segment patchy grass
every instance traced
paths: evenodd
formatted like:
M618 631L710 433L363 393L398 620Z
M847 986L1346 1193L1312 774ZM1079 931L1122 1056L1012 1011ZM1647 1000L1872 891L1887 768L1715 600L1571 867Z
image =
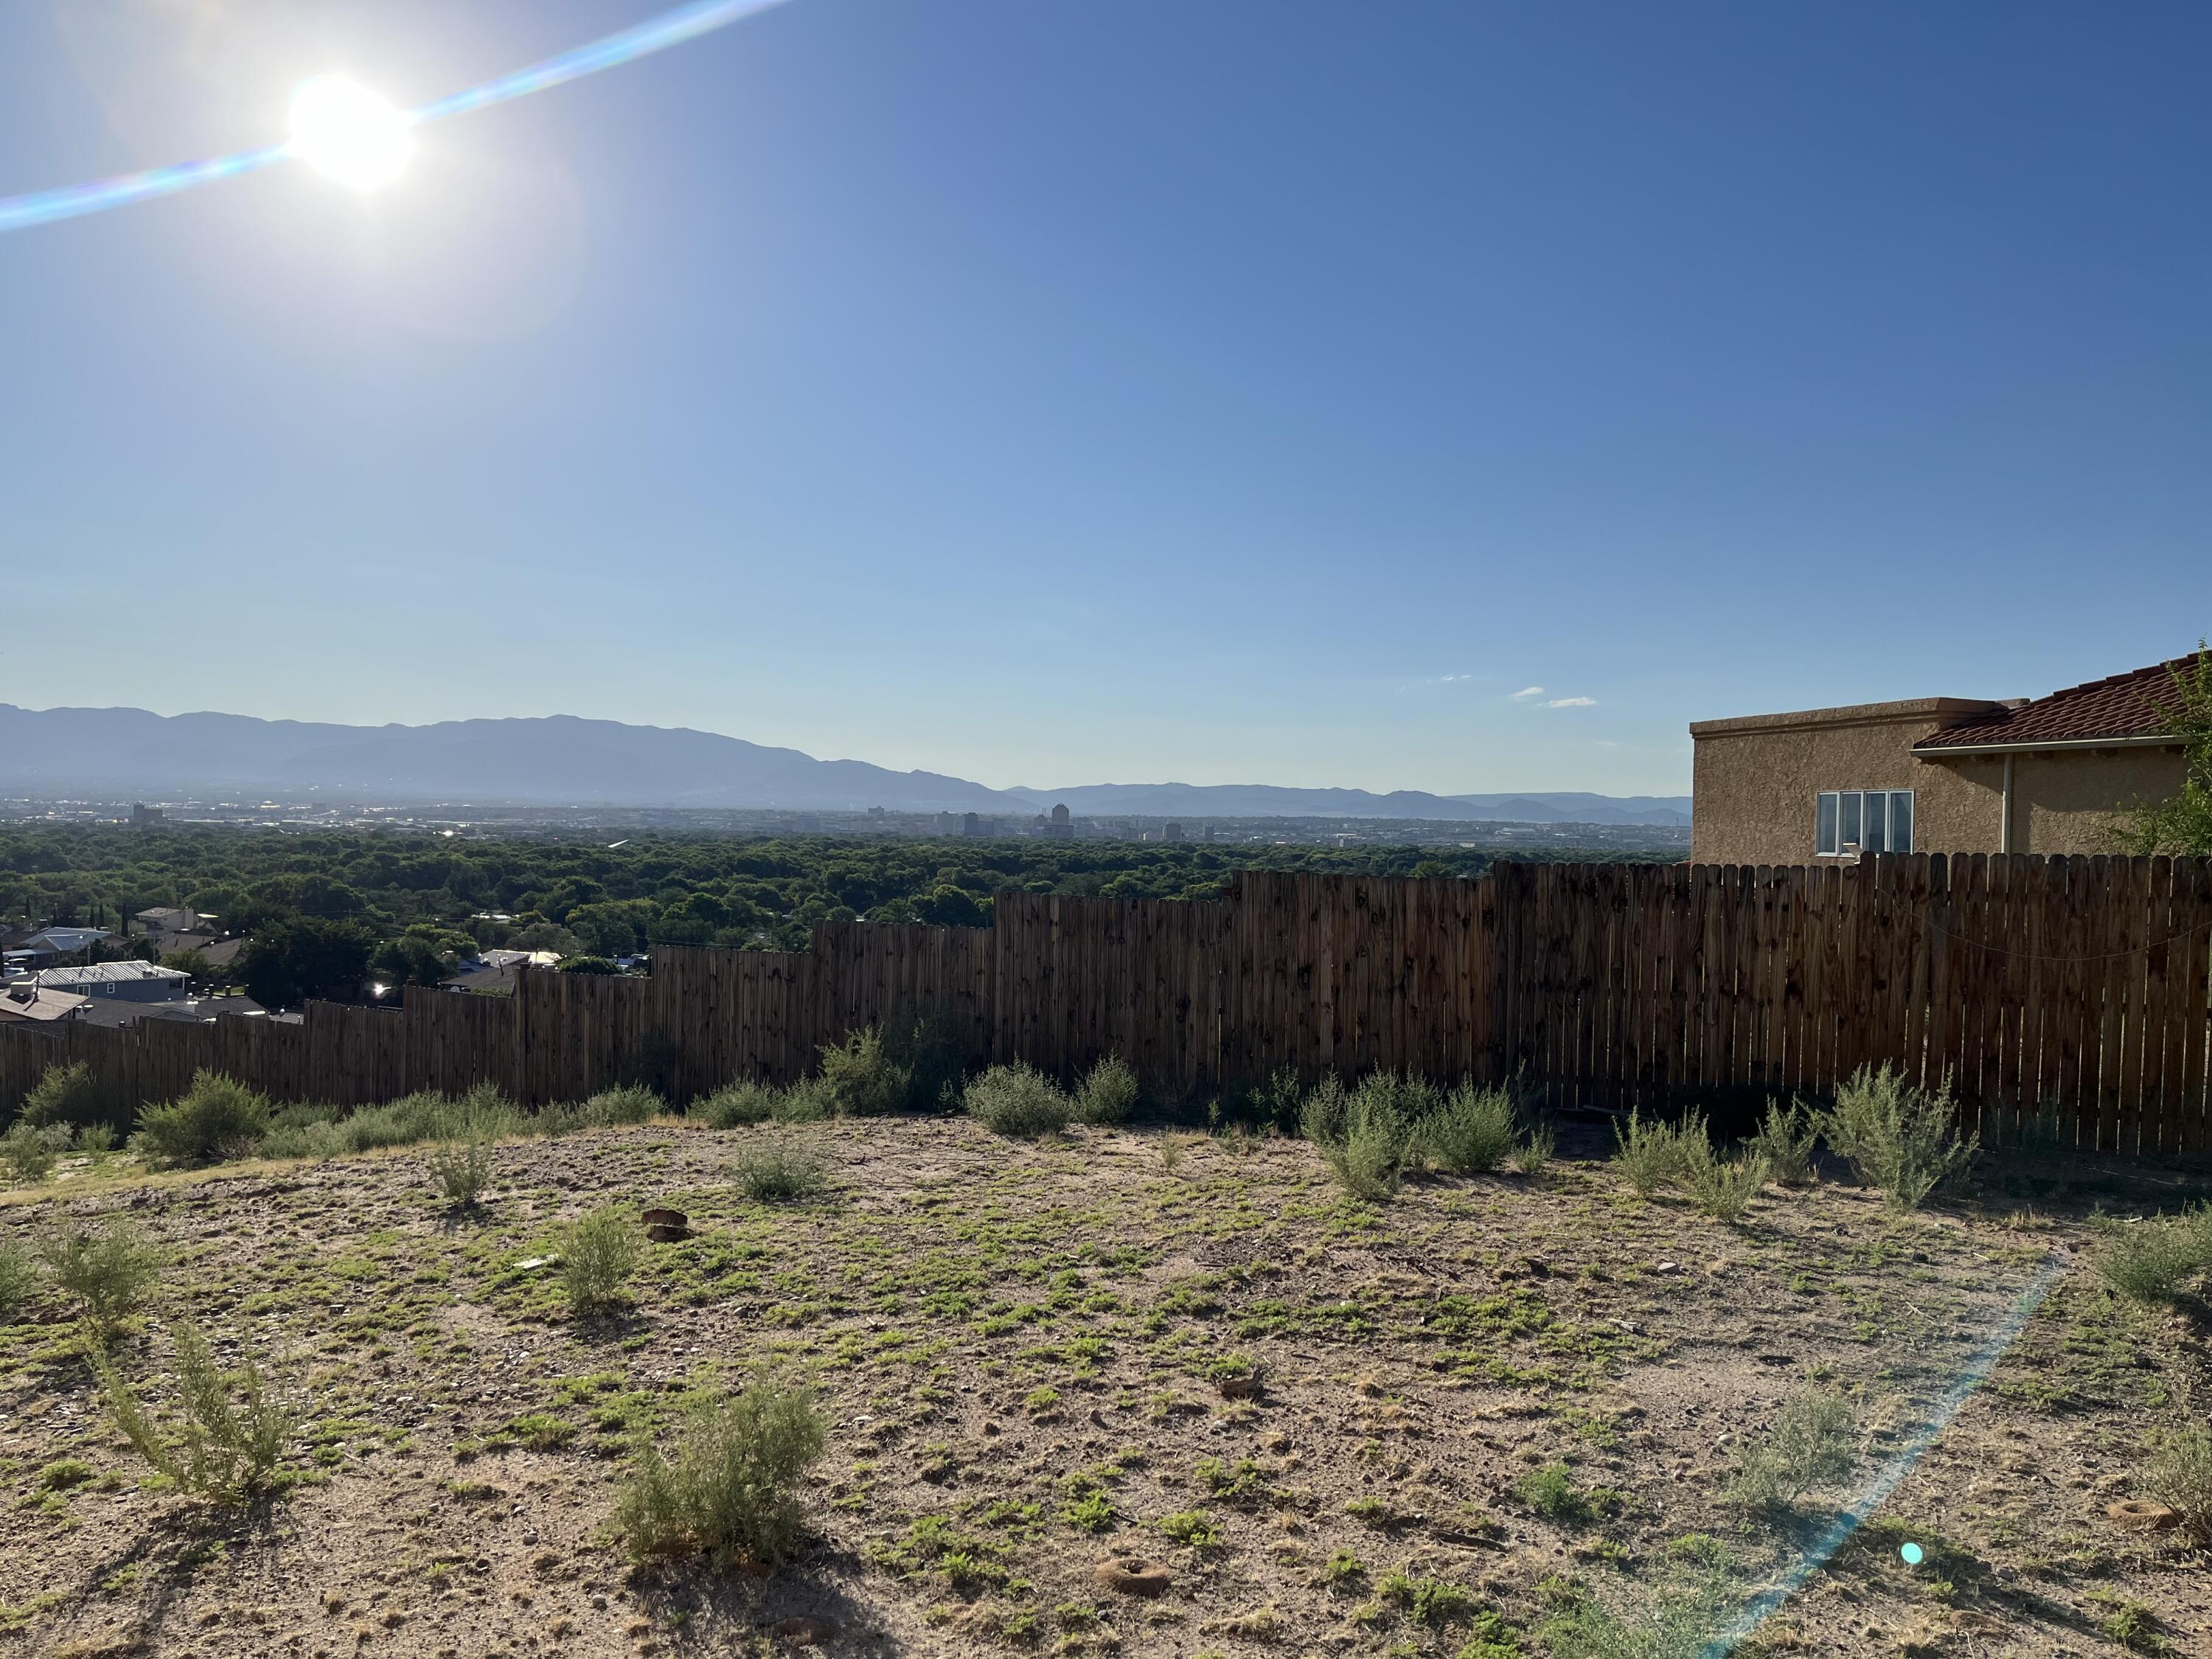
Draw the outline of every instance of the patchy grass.
M1562 1115L1542 1181L1450 1172L1442 1149L1403 1144L1374 1198L1349 1192L1321 1148L1267 1133L1318 1094L1346 1140L1356 1090L1292 1091L1287 1079L1218 1137L1067 1122L1036 1140L999 1135L965 1116L837 1116L787 1131L817 1103L803 1091L745 1092L678 1125L646 1094L592 1103L605 1127L527 1124L483 1135L485 1204L458 1212L434 1174L453 1103L380 1109L362 1152L144 1175L125 1155L67 1153L48 1185L0 1206L0 1255L19 1283L0 1317L0 1625L28 1652L384 1653L766 1651L784 1620L834 1619L830 1651L871 1654L1363 1652L1489 1658L1685 1652L1905 1443L2056 1243L2087 1252L2103 1236L2056 1190L1901 1211L1850 1185L1771 1186L1728 1227L1700 1214L1674 1177L1641 1202L1598 1132ZM1990 1379L1844 1554L1770 1623L1765 1650L1835 1659L1940 1638L1960 1651L2186 1650L2203 1626L2202 1549L2185 1527L2130 1534L2104 1516L2108 1492L2197 1510L2209 1454L2188 1434L2209 1387L2194 1303L2120 1297L2086 1265L2063 1280ZM107 1354L167 1470L117 1430L77 1322L92 1304L51 1268L37 1240L123 1241L162 1273L107 1313ZM836 1169L836 1203L763 1202L746 1175L749 1152L801 1132ZM1174 1580L1158 1599L1115 1595L1092 1576L1108 1557L1158 1561ZM238 1424L236 1462L192 1476L190 1436L222 1409ZM2172 1184L2098 1194L2107 1213L2188 1213ZM611 1261L574 1319L568 1280L602 1231ZM779 1429L750 1385L764 1376L811 1403ZM1388 1105L1401 1127L1449 1109L1398 1081ZM647 1244L638 1216L653 1206L685 1212L689 1237ZM1745 1465L1772 1460L1774 1502L1744 1502ZM343 1118L301 1116L290 1130L337 1147ZM428 1142L386 1141L416 1121L445 1126ZM170 1334L186 1322L206 1335L198 1358ZM252 1431L254 1392L283 1409Z

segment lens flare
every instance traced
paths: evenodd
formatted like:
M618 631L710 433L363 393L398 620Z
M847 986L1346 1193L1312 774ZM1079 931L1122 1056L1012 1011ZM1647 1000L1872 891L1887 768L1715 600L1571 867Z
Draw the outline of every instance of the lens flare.
M291 105L289 154L331 178L363 191L372 191L392 181L404 167L409 150L411 119L376 94L340 76L325 76L305 82L295 90Z
M82 185L0 199L0 234L102 211L175 193L289 161L303 161L331 177L366 191L388 182L405 163L412 128L541 91L679 45L786 2L782 0L693 0L633 27L407 111L395 110L372 94L337 76L321 76L302 84L294 98L290 142Z

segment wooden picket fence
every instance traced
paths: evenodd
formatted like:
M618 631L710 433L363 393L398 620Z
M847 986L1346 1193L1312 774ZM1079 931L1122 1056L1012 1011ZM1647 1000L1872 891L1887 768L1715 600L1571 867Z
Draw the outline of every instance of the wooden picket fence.
M1929 1086L1948 1079L1969 1119L2002 1138L2027 1120L2084 1150L2195 1154L2212 1149L2208 1113L2208 987L2212 987L2212 861L1920 855L1811 867L1501 864L1474 882L1240 872L1224 899L1206 903L1002 893L988 930L834 922L793 954L663 946L647 980L526 972L511 999L410 989L399 1010L310 1004L298 1026L257 1020L0 1030L0 1110L9 1109L52 1060L81 1060L130 1101L172 1098L203 1066L231 1073L283 1099L355 1104L487 1080L527 1103L572 1097L641 1074L689 1098L737 1078L793 1080L848 1031L912 1011L950 1015L975 1060L1024 1060L1069 1079L1109 1052L1127 1056L1155 1096L1179 1101L1250 1085L1286 1065L1306 1075L1406 1067L1440 1079L1521 1079L1560 1105L1746 1108L1771 1095L1826 1095L1861 1065L1891 1064Z

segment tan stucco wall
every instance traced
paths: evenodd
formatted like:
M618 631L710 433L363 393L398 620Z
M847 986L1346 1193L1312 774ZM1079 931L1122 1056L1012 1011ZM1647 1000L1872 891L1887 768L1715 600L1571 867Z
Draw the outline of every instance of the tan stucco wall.
M1793 864L1814 862L1816 796L1824 789L1913 789L1916 850L1995 849L1998 823L1996 785L2001 769L1961 762L1946 769L1929 766L1911 755L1911 744L1939 726L1938 716L1922 714L1902 717L1865 716L1828 726L1785 726L1695 737L1693 768L1692 860L1700 863Z
M2164 800L2180 792L2186 771L2183 751L2175 748L2043 752L2023 755L2015 759L2014 786L2014 850L2052 855L2109 852L2100 835L2117 811L2138 802Z
M1823 789L1913 789L1916 851L1954 853L2000 851L2003 759L1999 756L1963 756L1939 762L1912 755L1911 744L1947 722L1941 714L1919 712L1885 715L1871 710L1832 721L1726 722L1746 729L1694 732L1692 860L1699 863L1791 864L1814 862L1815 797ZM2179 749L2027 751L2014 756L2013 852L2051 854L2105 852L2101 835L2116 811L2137 800L2165 799L2179 789L2185 764Z

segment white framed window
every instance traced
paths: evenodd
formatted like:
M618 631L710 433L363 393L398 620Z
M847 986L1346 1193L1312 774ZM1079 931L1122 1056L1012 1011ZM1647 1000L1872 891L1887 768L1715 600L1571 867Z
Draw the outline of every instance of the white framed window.
M1915 811L1914 792L1908 790L1844 790L1818 793L1816 799L1815 856L1843 856L1860 853L1909 853L1914 850Z

